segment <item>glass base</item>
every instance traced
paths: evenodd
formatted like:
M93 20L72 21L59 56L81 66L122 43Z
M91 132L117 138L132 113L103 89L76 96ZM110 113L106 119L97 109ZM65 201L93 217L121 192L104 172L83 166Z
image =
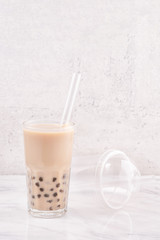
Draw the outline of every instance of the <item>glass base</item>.
M32 208L28 209L28 213L29 212L31 216L41 218L55 218L63 216L67 211L67 209L63 208L65 209L61 209L52 211L42 211L34 209L30 209Z

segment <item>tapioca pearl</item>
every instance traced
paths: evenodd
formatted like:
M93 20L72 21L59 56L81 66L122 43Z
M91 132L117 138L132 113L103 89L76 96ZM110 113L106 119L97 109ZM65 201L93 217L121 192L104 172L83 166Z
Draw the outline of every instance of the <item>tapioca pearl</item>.
M59 188L60 187L60 183L56 184L56 187Z
M39 182L36 182L35 184L38 188L40 186Z
M44 194L44 197L49 197L49 194Z
M41 196L41 194L38 194L37 197L40 198Z
M53 195L55 198L57 196L57 192L56 191Z
M51 188L50 191L54 191L54 188Z
M56 206L59 208L60 206L60 204Z
M32 176L33 181L35 178L35 176Z
M52 200L47 200L47 202L52 203L54 201Z
M33 200L35 197L33 194L32 196Z
M57 201L58 202L61 200L58 198Z
M39 181L41 181L42 183L43 179L42 177L41 177L39 177Z
M58 179L54 177L52 180L54 182Z
M49 207L49 210L53 210L53 208L51 207Z
M66 178L66 174L63 174L62 178L65 179Z
M44 190L44 188L40 188L40 191L43 192Z

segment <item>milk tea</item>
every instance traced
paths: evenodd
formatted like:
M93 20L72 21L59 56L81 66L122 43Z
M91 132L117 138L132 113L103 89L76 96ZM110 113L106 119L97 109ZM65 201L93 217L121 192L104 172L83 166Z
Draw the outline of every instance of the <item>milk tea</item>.
M54 124L30 124L28 128L24 126L24 133L25 155L27 174L28 201L28 205L29 211L34 212L34 211L65 212L67 208L67 204L69 184L71 163L72 154L73 132L73 126L70 125L61 127L61 126Z

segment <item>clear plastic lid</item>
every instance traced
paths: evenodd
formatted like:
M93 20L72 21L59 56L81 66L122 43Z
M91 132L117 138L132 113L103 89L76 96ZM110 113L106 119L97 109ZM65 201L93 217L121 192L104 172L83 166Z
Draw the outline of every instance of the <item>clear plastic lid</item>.
M113 209L117 209L121 208L126 204L130 197L133 191L135 190L137 181L135 181L136 179L140 177L140 173L138 170L125 153L121 151L117 150L110 150L105 152L99 160L96 167L96 181L98 192L100 192L100 194L106 205Z

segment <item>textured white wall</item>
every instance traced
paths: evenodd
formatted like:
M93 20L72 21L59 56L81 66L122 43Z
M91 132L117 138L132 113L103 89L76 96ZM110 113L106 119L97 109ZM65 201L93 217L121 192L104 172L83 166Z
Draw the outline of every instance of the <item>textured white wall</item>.
M25 119L44 117L59 121L63 108L72 73L78 70L82 71L83 77L73 114L73 120L77 125L74 153L76 156L98 154L109 148L117 148L123 150L133 159L143 174L160 174L160 77L160 0L118 0L47 0L43 1L27 0L0 0L0 127L1 131L0 138L0 173L24 173L24 163L22 129L22 123Z

